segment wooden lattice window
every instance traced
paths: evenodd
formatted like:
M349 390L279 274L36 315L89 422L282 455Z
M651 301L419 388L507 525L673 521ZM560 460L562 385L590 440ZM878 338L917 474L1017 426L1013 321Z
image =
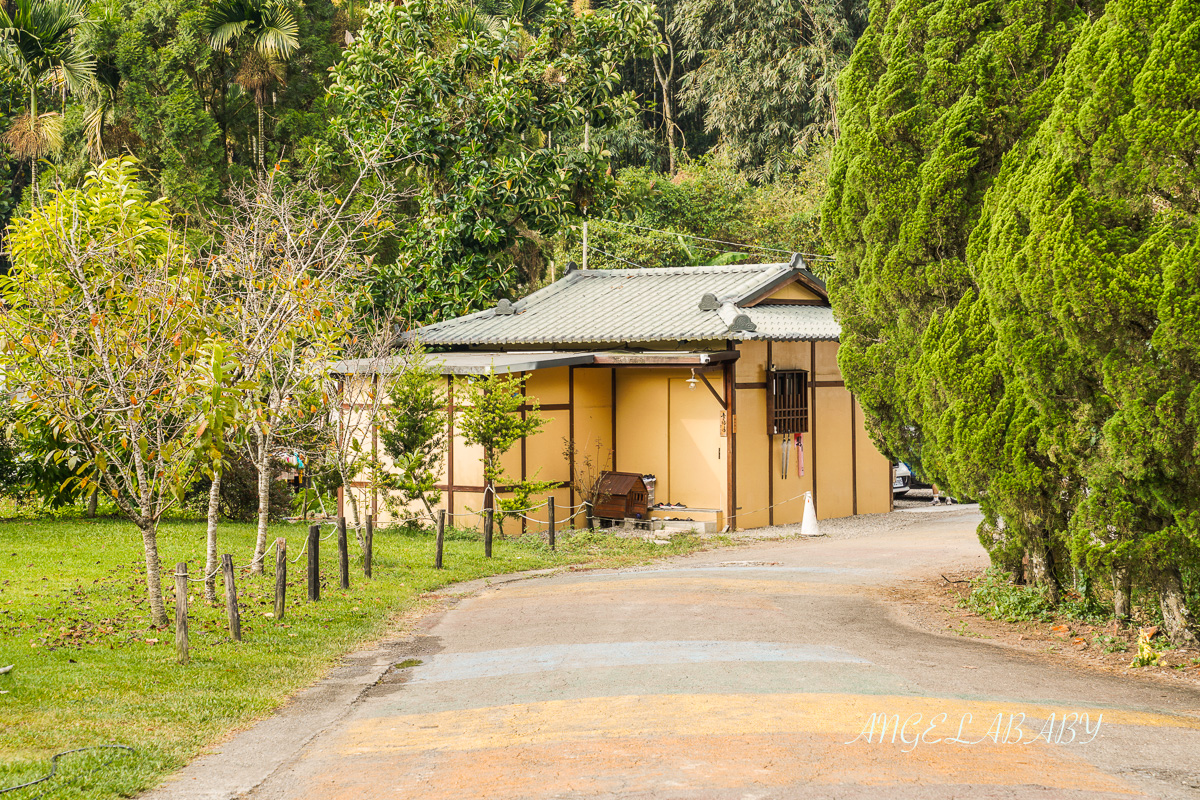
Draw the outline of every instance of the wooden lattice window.
M808 407L808 372L804 370L776 370L768 373L768 417L769 435L807 433L809 412Z

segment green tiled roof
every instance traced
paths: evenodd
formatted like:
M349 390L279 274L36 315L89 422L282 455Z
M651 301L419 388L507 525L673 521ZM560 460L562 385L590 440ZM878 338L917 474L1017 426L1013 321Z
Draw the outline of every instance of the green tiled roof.
M841 331L828 305L744 305L796 277L823 293L824 285L796 258L790 263L646 269L575 270L552 284L510 305L503 300L498 307L417 329L416 336L427 346L551 346L567 344L595 344L612 345L680 341L749 340L834 340Z

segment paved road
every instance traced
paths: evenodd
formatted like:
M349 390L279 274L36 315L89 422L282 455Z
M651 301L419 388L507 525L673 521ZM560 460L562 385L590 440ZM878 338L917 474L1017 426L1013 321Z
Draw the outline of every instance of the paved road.
M393 672L339 721L249 795L257 800L304 798L673 798L870 797L875 798L1200 796L1200 694L1071 669L977 640L927 634L905 624L880 589L935 570L984 563L974 535L976 513L968 508L929 514L900 531L855 537L773 542L707 553L648 569L565 574L498 585L458 604L442 616L412 649L419 665Z

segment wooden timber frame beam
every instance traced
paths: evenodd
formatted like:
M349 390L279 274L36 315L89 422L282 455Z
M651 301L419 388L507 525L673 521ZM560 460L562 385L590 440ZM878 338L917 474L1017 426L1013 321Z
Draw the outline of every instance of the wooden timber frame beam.
M727 495L729 510L728 521L730 532L737 531L736 434L736 391L734 386L736 374L736 361L725 361L722 366L725 400L722 404L726 418L727 486ZM712 386L705 380L711 391Z
M709 381L703 371L698 371L694 370L723 409L728 412L730 405L728 398L728 387L723 387L725 390L725 397L718 393ZM722 369L723 377L727 383L728 375L728 367L724 365ZM734 362L722 362L726 365Z
M814 513L818 510L817 465L817 444L816 440L818 383L817 379L816 340L811 340L810 345L811 391L810 424L810 434L812 482L812 490Z
M451 485L439 483L434 485L435 489L446 492L453 491L463 493L470 493L481 494L487 491L487 486L467 485ZM503 484L496 487L497 493L505 493L513 491L516 487L510 484ZM353 488L369 488L371 484L367 481L354 481L349 485ZM565 481L551 482L551 488L567 488L569 484Z
M856 429L857 425L856 414L856 402L853 393L849 393L850 397L851 452L852 484L852 514L858 516L858 484L857 461L857 442Z
M615 366L611 370L610 393L611 420L610 425L611 441L611 449L610 453L611 467L614 472L618 469L616 459L617 425L617 370Z
M775 439L773 435L768 436L767 457L768 514L768 526L774 526L774 463L773 459ZM768 380L764 382L766 415L769 434L772 430L773 420L773 395L769 380L773 366L772 342L768 339L766 343L766 362L765 369Z

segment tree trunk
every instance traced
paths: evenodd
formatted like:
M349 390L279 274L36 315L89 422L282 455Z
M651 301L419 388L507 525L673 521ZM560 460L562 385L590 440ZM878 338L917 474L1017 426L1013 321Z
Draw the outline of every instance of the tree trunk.
M93 491L88 499L87 509L86 514L88 518L95 518L97 513L98 497L99 491Z
M1167 634L1172 643L1178 646L1200 647L1200 641L1190 612L1186 605L1181 575L1177 567L1170 565L1160 569L1158 576L1158 585L1160 597L1160 605Z
M1011 565L1007 567L1007 571L1011 574L1013 584L1019 586L1026 585L1027 581L1025 571L1025 566L1024 559L1017 560Z
M420 494L420 500L434 525L436 524L437 518L437 514L423 491Z
M217 528L219 520L219 506L221 479L221 472L214 473L210 490L207 517L207 549L204 585L205 598L211 605L218 602L215 588L218 563L217 544Z
M156 628L167 628L168 620L162 592L160 562L157 549L156 524L152 522L138 523L142 532L146 567L146 580L150 609L151 625Z
M1049 536L1046 531L1038 529L1030 532L1029 544L1028 548L1030 567L1034 584L1044 588L1051 603L1057 605L1061 598L1061 589L1054 571L1053 555L1049 545Z
M669 170L668 175L674 176L676 171L675 123L672 103L669 94L664 93L663 103L664 109L664 115L667 126L668 154L669 160Z
M365 538L357 501L351 487L351 479L343 469L339 468L339 474L342 480L343 492L343 504L348 505L351 513L351 520L360 549L365 549Z
M653 58L653 66L656 78L660 86L662 93L663 116L667 134L669 168L668 175L674 176L676 168L676 148L675 141L676 125L671 90L676 65L674 57L673 44L668 37L664 35L664 40L668 47L666 58L668 62L668 67L664 67L656 54Z
M31 92L30 104L31 114L31 127L36 147L40 142L38 131L40 122L38 114L36 87ZM39 195L37 175L37 164L38 158L36 154L31 158L31 187L32 191L31 204L35 209L39 204Z
M1123 624L1128 622L1132 615L1131 601L1132 585L1132 570L1128 562L1114 562L1112 569L1113 599L1114 616Z
M270 433L256 429L255 435L258 442L256 465L258 473L258 494L259 504L257 538L251 569L251 574L262 574L267 542L267 529L269 520L271 479L270 462Z
M256 152L257 169L261 170L262 168L265 155L265 148L263 144L264 116L263 103L256 98L258 133Z

